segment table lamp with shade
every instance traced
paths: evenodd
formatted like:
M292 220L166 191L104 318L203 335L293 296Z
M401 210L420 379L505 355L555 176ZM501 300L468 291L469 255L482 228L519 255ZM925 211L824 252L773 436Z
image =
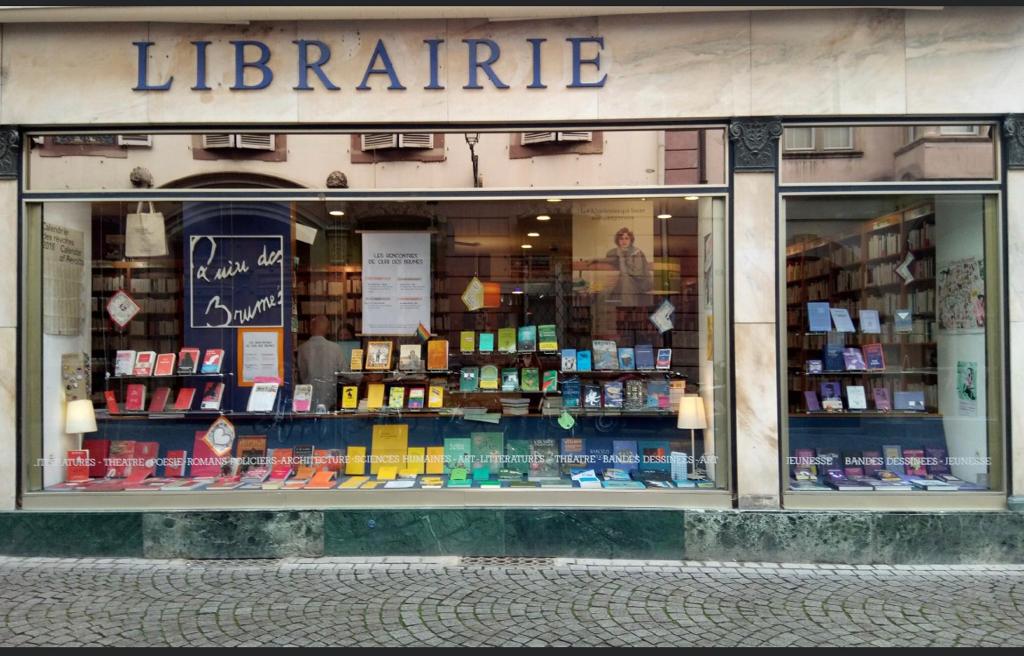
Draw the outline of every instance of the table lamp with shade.
M695 437L695 429L706 430L706 421L703 398L698 395L687 395L680 398L678 410L677 429L690 429L691 439L690 449L692 466L691 478L696 478Z
M91 399L78 399L68 402L66 408L66 434L79 434L79 447L81 443L81 434L86 433L94 432L98 431L93 403Z

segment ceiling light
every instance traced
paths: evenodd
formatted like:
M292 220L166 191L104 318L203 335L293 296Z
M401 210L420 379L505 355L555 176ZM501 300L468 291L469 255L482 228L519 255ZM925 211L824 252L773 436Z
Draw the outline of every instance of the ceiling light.
M342 210L331 210L327 213L332 216L344 216L345 212Z
M545 214L541 214L536 217L538 221L548 221L552 218L550 216Z
M522 289L517 287L518 288L513 289L511 293L515 295L520 295L524 293Z
M686 196L685 195L684 200L690 201L694 201L699 199L699 197L697 196Z
M659 219L668 219L672 218L672 215L667 213L661 213L657 215L658 220Z
M539 237L541 233L537 232L530 232L526 234L529 237Z
M529 244L522 244L521 247L523 249L531 249L533 245Z

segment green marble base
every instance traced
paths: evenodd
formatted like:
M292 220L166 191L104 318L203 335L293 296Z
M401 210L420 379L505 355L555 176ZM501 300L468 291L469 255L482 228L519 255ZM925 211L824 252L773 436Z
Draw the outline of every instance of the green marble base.
M218 512L188 512L178 513L162 512L146 513L142 515L144 555L149 558L195 558L208 559L231 558L276 558L290 556L323 556L324 535L323 514L319 511L222 511Z
M87 557L143 557L143 516L138 513L56 513L0 512L0 554L16 556Z

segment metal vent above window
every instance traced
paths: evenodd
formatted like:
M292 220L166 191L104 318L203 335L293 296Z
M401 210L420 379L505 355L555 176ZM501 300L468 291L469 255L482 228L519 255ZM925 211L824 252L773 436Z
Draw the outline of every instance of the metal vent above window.
M593 133L589 131L564 131L560 132L548 131L543 132L525 132L521 134L521 146L534 145L544 143L567 142L588 142L592 140Z
M365 151L392 148L429 149L434 148L434 135L430 133L370 133L361 135L361 149Z
M275 149L275 135L271 134L236 134L236 147L243 149L269 150L272 151Z
M202 137L202 147L206 149L231 148L235 147L235 135L231 134L204 134Z
M145 147L153 147L152 135L138 134L132 134L128 135L117 135L117 145L122 146Z
M398 147L398 135L393 133L369 133L361 135L361 149L364 151Z
M398 135L398 147L403 148L417 148L430 149L434 147L433 133L403 133Z

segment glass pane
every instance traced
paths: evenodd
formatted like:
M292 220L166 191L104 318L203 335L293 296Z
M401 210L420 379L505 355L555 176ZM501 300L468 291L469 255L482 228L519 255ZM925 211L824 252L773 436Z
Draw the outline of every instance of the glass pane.
M814 133L813 128L785 128L784 134L785 140L785 150L810 150L814 148Z
M823 138L825 150L844 149L848 149L852 148L852 128L846 127L828 127L823 129L824 139Z
M787 198L785 204L786 235L787 379L789 486L791 490L915 491L1000 489L1001 483L1000 329L985 298L998 268L998 245L991 236L995 220L991 199L978 195L914 195L865 197Z

